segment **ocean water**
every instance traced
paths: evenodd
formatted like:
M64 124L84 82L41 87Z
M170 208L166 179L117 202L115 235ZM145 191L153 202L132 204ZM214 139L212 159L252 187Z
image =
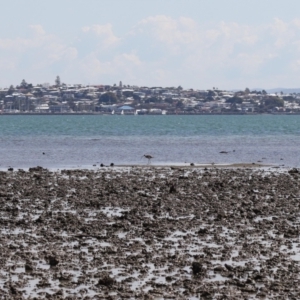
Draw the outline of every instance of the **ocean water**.
M266 164L283 165L287 167L300 167L300 116L292 115L232 115L224 116L220 115L176 116L144 116L96 115L57 115L33 116L19 115L15 116L1 115L0 120L0 168L6 168L10 166L17 168L25 168L39 165L44 167L61 168L91 167L96 164L102 163L106 165L111 163L124 165L129 164L148 164L142 154L150 154L154 157L151 164L179 164L192 162L196 164L217 163L254 163L261 161ZM227 154L221 154L220 151L227 151Z

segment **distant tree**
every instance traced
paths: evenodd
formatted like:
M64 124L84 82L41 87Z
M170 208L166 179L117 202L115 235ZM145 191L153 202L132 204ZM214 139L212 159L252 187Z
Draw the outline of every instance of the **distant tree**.
M102 94L99 98L99 102L101 103L112 104L117 103L118 100L116 95L115 94L111 92L106 92L108 93Z
M245 89L245 93L246 95L250 94L250 89L248 88Z
M262 90L262 93L263 95L267 95L267 92L264 90Z
M244 96L245 95L245 91L238 91L234 93L234 96L237 97Z
M217 95L214 91L210 90L209 90L207 94L208 97L213 97Z
M268 98L264 100L264 104L267 108L271 109L277 107L283 107L284 105L284 101L281 99L277 97L268 97Z
M20 88L26 89L28 85L26 81L24 80L26 79L23 79L20 85Z
M133 95L133 91L124 91L123 89L122 94L126 97L132 97Z
M55 84L58 88L61 84L61 81L59 76L57 76L55 80Z
M290 95L288 96L283 96L282 98L287 101L293 101L297 99L293 97L295 96Z
M185 111L191 112L195 110L195 108L193 107L188 107L184 109L187 110Z
M133 94L133 98L134 100L139 102L140 100L141 102L141 97L139 95L135 94Z
M183 90L182 86L179 85L177 88L177 90L181 91L182 90Z
M15 89L13 85L11 85L8 90L7 94L10 95L12 95L14 93Z
M77 111L77 107L74 101L69 100L68 103L69 106L71 110L76 111Z
M182 101L178 101L176 104L176 108L183 108L184 106L183 102Z
M35 96L38 97L42 97L44 94L42 89L37 89L34 93Z
M216 100L212 97L214 96L206 96L208 97L204 97L206 98L202 101L206 102L210 102Z
M228 103L235 104L241 104L243 101L243 99L239 97L235 96L231 98L229 98L225 101Z
M174 101L172 98L168 97L163 100L167 103L168 103L172 104Z
M148 98L145 100L145 103L155 103L160 102L160 99L157 97L153 96Z

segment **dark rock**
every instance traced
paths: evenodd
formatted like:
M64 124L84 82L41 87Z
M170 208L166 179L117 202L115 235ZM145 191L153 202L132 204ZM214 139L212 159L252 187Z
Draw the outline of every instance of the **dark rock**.
M294 168L290 170L287 172L290 174L299 174L300 173L298 169L296 168Z
M224 271L224 270L223 266L219 265L220 266L216 266L214 269L215 272L220 272Z
M32 272L33 271L33 267L29 264L26 263L25 266L25 272Z
M48 259L50 266L53 267L57 266L59 263L59 259L58 261L55 257L51 256L48 258Z
M110 286L114 284L114 281L110 276L106 275L105 276L99 279L98 284L99 285Z
M29 168L29 172L39 172L45 170L40 166L35 167Z
M192 265L192 271L194 275L196 275L202 272L203 270L202 264L198 262L193 262Z
M227 270L232 271L233 269L234 268L230 265L226 264L224 265Z
M10 290L11 294L15 295L19 294L18 293L17 289L13 286L10 286Z
M175 185L171 185L169 192L170 193L176 193L176 189Z
M208 233L208 229L206 228L201 228L198 230L198 234L203 235L207 234Z

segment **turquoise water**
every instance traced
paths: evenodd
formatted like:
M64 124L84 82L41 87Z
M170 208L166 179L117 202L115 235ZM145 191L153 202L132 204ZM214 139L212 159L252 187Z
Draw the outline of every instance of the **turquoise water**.
M102 163L107 164L145 164L146 160L141 156L147 152L154 156L153 164L194 162L195 163L223 163L256 162L260 160L266 163L279 164L287 166L300 166L300 116L273 115L237 116L221 116L217 115L205 116L96 116L77 116L69 115L49 116L5 116L0 116L0 167L4 168L8 166L19 167L28 167L38 165L49 167L79 167ZM220 154L219 151L228 151L228 154Z

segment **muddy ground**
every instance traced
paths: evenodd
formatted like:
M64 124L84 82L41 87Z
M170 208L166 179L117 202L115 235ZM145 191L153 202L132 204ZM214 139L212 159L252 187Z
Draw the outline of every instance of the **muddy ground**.
M153 167L145 168L105 168L94 171L84 170L65 170L54 172L41 168L4 172L0 172L0 299L258 299L300 299L299 265L300 257L299 223L300 219L300 175L296 169L280 172L257 169L217 169Z

